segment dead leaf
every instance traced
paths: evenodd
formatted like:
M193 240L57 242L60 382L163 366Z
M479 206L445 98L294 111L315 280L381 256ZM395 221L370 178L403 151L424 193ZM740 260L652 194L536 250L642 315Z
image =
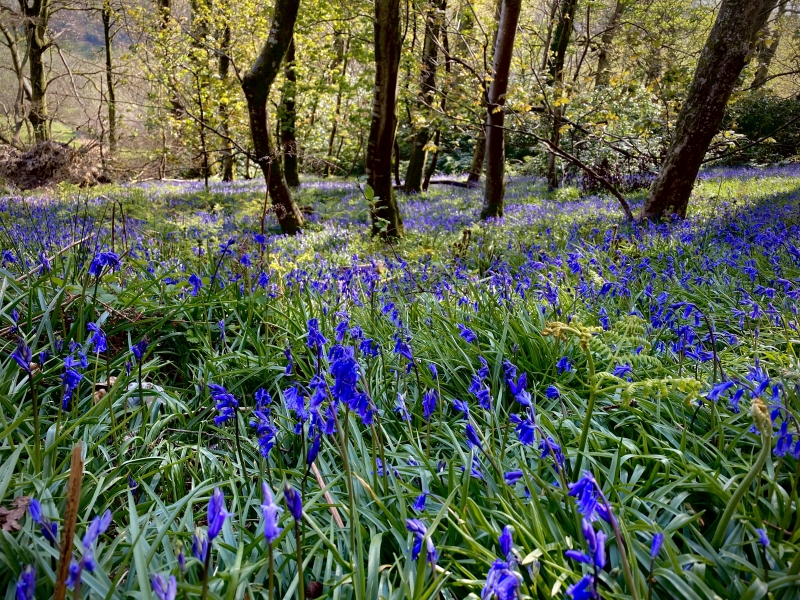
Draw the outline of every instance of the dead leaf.
M0 529L10 532L22 530L19 521L25 514L30 502L30 497L24 496L20 496L15 498L10 509L0 505Z

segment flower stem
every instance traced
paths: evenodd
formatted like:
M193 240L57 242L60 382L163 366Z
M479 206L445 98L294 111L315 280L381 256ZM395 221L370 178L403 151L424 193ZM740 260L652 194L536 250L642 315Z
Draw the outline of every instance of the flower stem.
M719 520L714 537L711 542L712 547L716 550L720 548L724 539L727 528L742 498L747 491L754 480L760 475L763 468L771 451L771 442L770 433L766 431L761 432L762 447L756 461L737 488Z
M304 578L303 571L301 540L300 529L299 522L295 521L295 534L297 550L298 587L298 596L299 600L305 600Z
M34 468L36 473L41 473L41 460L40 437L39 410L39 403L34 380L34 372L32 369L29 373L29 384L32 397L32 405L34 425Z

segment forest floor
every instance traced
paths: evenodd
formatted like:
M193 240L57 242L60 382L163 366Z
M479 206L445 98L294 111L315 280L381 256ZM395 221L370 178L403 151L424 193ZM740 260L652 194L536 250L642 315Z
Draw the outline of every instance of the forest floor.
M702 173L686 220L659 224L626 223L615 199L568 190L549 196L536 178L509 181L503 221L479 223L480 191L433 185L430 193L399 200L407 236L389 247L369 238L368 205L355 182L308 181L297 192L298 203L312 208L306 232L295 238L279 236L271 215L261 231L264 190L260 182L213 183L209 193L197 182L75 188L0 198L0 588L36 572L36 597L52 597L61 534L77 521L77 538L69 543L84 598L174 598L160 588L174 576L180 598L293 598L299 593L298 559L307 598L491 598L571 596L575 598L796 598L800 577L800 365L797 309L800 296L800 167L718 170ZM82 489L76 513L66 500L71 449L80 441L83 453Z

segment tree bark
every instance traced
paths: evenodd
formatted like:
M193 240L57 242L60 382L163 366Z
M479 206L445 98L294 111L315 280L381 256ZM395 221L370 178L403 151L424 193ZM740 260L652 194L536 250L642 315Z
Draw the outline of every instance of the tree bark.
M333 151L341 113L341 108L348 65L348 56L350 41L349 35L345 40L340 41L341 35L337 32L335 35L335 40L334 45L337 50L336 61L333 68L341 68L338 85L336 99L333 122L328 142L327 160L325 166L325 177L329 177L334 155Z
M486 123L479 131L474 147L472 159L468 176L467 183L475 187L480 180L486 155ZM487 60L493 61L493 55L497 41L499 23L501 18L501 14L502 0L496 0L495 7L495 19L491 46L488 52ZM484 103L488 106L488 92L484 81L482 84L482 94Z
M229 23L226 22L223 29L221 44L220 43L221 50L219 58L219 75L222 82L227 85L230 69L230 59L231 31ZM222 160L222 180L227 182L235 180L235 162L233 145L230 139L223 139ZM221 128L223 134L229 138L231 134L230 127L230 116L227 102L222 102L220 106Z
M417 109L421 115L425 115L426 121L422 126L418 127L413 137L405 180L404 189L405 193L419 193L422 189L422 181L424 168L427 157L426 147L431 139L431 133L427 118L430 112L436 93L436 71L438 64L438 51L440 32L446 8L446 0L430 0L428 6L422 55L422 66L420 74L420 90L417 102Z
M44 55L51 45L45 41L46 31L50 15L50 5L49 0L33 0L32 4L28 5L26 0L20 0L21 8L26 17L25 26L28 42L28 56L31 92L31 106L28 117L34 132L35 143L40 143L50 139L50 131L46 97L47 82L45 74Z
M610 63L608 54L617 31L619 22L628 5L629 0L617 0L613 11L609 19L601 36L601 40L598 52L597 70L595 76L595 88L603 87L608 85L610 78Z
M397 123L396 111L399 64L402 41L401 37L400 0L375 0L374 41L374 50L376 69L371 122L367 148L366 174L368 183L374 194L371 208L372 234L394 239L403 235L403 224L393 191L392 176L392 159Z
M757 89L764 86L768 80L770 64L776 54L780 39L780 33L772 33L769 29L765 29L757 44L755 53L758 66L751 85L751 89ZM784 14L788 4L788 0L782 0L779 4L776 20L780 19Z
M111 23L111 11L110 0L104 0L102 12L102 16L105 50L105 70L107 89L107 106L109 126L109 152L113 156L116 151L117 134L116 131L116 111L115 90L112 67L112 46Z
M284 60L284 81L281 100L278 113L279 119L284 171L287 184L291 187L296 187L300 185L298 169L298 155L296 137L296 81L295 58L295 45L294 38L292 38Z
M678 115L670 145L658 175L653 183L641 212L641 218L657 220L669 213L685 217L693 185L710 142L719 129L728 99L750 52L755 33L763 27L778 0L723 0L711 31L698 61L695 73L686 98Z
M504 168L505 164L504 141L505 136L504 125L504 108L515 39L521 8L521 0L503 0L502 9L493 63L493 77L488 96L488 111L486 141L487 166L486 171L486 183L481 219L498 218L503 217L504 199Z
M560 98L563 85L564 71L566 52L574 25L574 17L577 5L577 0L561 0L558 22L553 33L548 63L549 82L553 87L553 96L556 101ZM555 148L559 148L561 129L563 118L563 105L553 106L551 118L552 124L550 142ZM555 189L559 183L557 172L556 153L552 151L548 154L546 176L549 190Z
M267 102L271 86L279 72L283 58L291 42L300 0L276 0L271 28L267 39L253 66L243 77L242 85L248 106L248 112L256 160L264 173L273 207L282 231L287 234L297 233L303 227L303 217L292 197L279 161L272 147L267 108Z

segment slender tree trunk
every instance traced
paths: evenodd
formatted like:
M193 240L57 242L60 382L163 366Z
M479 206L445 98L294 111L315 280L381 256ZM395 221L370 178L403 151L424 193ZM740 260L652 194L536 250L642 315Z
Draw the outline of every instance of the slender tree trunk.
M392 158L397 125L396 108L399 64L402 41L401 37L400 0L375 0L374 38L376 71L371 122L368 140L366 168L367 181L374 194L371 210L372 234L390 238L403 236L403 224L393 191L392 178Z
M25 0L19 0L26 18L25 26L28 39L28 56L31 90L31 105L28 118L34 131L35 142L40 143L50 139L50 131L46 97L46 90L47 86L45 74L44 55L51 45L45 41L46 31L50 14L50 7L49 0L33 0L32 5L28 5Z
M768 80L770 66L772 61L776 54L780 39L780 34L769 30L765 29L757 44L755 53L758 66L751 85L752 89L756 89L764 86ZM785 13L788 4L788 0L780 0L776 20L779 20Z
M115 90L112 66L112 46L111 23L111 9L110 0L104 0L102 14L105 50L105 69L108 99L107 97L107 104L109 127L109 153L113 156L116 151L117 134L116 131L116 109Z
M446 8L446 0L430 0L428 6L422 55L422 66L420 74L420 90L417 102L417 109L421 115L426 115L426 122L417 128L412 140L404 188L405 193L417 193L421 191L423 174L427 153L426 147L431 139L431 133L427 117L430 113L436 92L436 71L438 64L438 51L440 31Z
M436 171L440 152L441 138L441 128L437 128L434 138L434 143L435 149L433 155L426 171L422 187L423 191L427 191L432 177ZM448 59L450 51L447 30L443 27L441 31L442 45L445 52L445 68L446 78L448 81L451 73L451 61ZM442 95L440 105L441 114L446 114L447 106L447 80L441 85L442 91Z
M627 7L630 0L617 0L613 11L609 18L601 37L598 53L597 71L595 77L595 88L603 87L608 85L610 78L610 63L608 54L610 50L622 16Z
M553 33L548 64L549 82L553 87L553 98L558 105L553 107L551 118L552 124L550 140L554 147L559 148L561 129L563 121L563 105L557 102L561 95L563 87L564 71L566 52L574 26L574 17L577 5L577 0L561 0L558 20ZM547 159L547 167L546 176L549 189L558 188L559 180L557 173L557 164L555 152L549 152Z
M669 213L685 217L693 185L705 154L722 121L728 99L750 52L755 33L763 27L778 0L723 0L715 22L700 56L688 93L679 113L668 151L641 211L641 217L656 220Z
M291 187L296 187L300 185L298 169L298 154L296 138L296 81L295 58L295 45L294 38L292 38L284 60L284 81L280 106L278 112L284 169L287 184Z
M482 173L486 152L486 124L478 131L474 149L470 169L468 174L467 183L474 186L478 184ZM495 21L493 25L493 33L491 47L486 51L488 61L492 61L495 48L497 42L498 28L501 17L502 0L496 0L495 7ZM488 106L488 90L484 81L482 89L483 102Z
M229 23L226 22L222 34L222 38L220 46L221 51L219 58L219 75L222 82L227 87L230 69L230 59L231 31ZM234 149L230 139L223 139L222 162L222 180L227 182L235 180L235 166ZM221 128L223 134L229 138L231 137L230 124L230 116L227 102L223 101L220 106Z
M267 108L267 102L271 86L279 72L283 58L291 42L300 0L276 0L272 23L268 37L252 68L243 76L242 85L248 105L248 112L255 153L259 165L264 173L273 207L282 231L287 234L297 233L303 227L303 217L292 197L277 156L272 147Z
M488 114L486 140L487 167L483 206L481 213L482 219L503 217L504 191L504 169L505 163L504 142L505 134L504 127L505 103L514 44L521 8L522 0L503 0L502 9L493 64L493 78L489 91Z
M334 117L328 142L327 160L325 167L325 177L329 176L334 154L333 150L336 136L338 131L338 127L341 111L342 100L346 78L348 63L348 57L350 37L335 46L337 49L337 61L335 66L341 65L341 71L339 75L339 79L335 106Z

